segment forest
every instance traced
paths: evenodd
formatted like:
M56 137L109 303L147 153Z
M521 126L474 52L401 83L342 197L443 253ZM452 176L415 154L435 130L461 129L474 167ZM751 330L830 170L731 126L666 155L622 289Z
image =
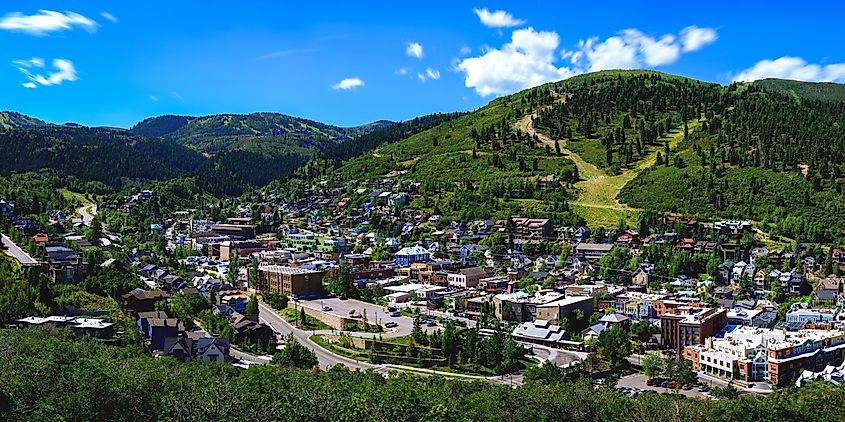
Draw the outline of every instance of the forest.
M55 419L80 420L185 420L438 421L499 420L520 421L763 421L838 421L845 401L845 387L816 382L799 390L783 389L768 395L746 395L714 401L667 394L645 393L634 399L617 393L611 384L597 388L589 379L570 379L558 371L529 371L526 383L515 388L478 381L469 381L395 373L388 376L372 371L353 371L339 366L323 372L262 365L243 370L231 366L197 362L185 364L169 358L149 358L139 346L107 346L92 340L76 341L68 331L0 330L0 413L2 421Z

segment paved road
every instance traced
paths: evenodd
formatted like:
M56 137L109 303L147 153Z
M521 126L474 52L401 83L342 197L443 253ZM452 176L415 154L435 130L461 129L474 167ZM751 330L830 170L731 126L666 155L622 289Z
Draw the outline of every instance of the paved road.
M82 216L83 224L86 226L90 226L90 224L93 219L97 214L97 204L89 204L91 205L84 206L78 209L79 214Z
M320 369L326 370L338 364L342 364L348 367L353 368L384 370L383 367L374 365L337 355L323 348L311 340L312 331L304 331L294 327L289 324L266 304L259 302L259 317L261 321L267 324L278 334L285 336L292 334L299 342L315 352L318 358Z
M5 235L2 235L2 243L5 250L4 251L6 254L14 258L19 261L22 265L27 266L37 266L38 262L17 245L9 238Z

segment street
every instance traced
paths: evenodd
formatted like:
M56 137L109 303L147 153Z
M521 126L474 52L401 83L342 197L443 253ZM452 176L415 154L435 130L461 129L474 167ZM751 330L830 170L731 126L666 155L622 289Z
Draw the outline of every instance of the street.
M83 225L89 226L94 217L97 213L97 204L92 204L81 207L78 211L82 218Z
M9 238L5 235L2 235L2 243L6 254L14 258L19 261L22 265L27 266L34 266L38 265L38 262L18 246Z

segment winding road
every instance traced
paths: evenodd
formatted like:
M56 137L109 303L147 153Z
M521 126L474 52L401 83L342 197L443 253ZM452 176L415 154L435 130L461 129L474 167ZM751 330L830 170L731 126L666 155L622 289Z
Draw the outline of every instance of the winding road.
M79 208L78 213L82 216L83 225L90 226L91 222L97 214L98 210L96 204L90 204Z

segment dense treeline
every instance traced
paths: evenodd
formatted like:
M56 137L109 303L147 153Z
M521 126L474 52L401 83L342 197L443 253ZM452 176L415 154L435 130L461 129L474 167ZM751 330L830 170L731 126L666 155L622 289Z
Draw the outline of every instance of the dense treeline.
M566 381L559 371L547 371L520 387L402 374L386 377L376 372L357 372L338 367L323 373L258 365L244 372L231 366L196 362L187 364L170 359L147 357L139 347L109 347L90 341L73 341L69 332L20 331L2 330L0 336L0 417L4 420L61 419L78 420L290 420L333 421L337 420L430 421L500 420L647 421L756 421L760 420L825 421L838 420L845 401L845 387L821 383L812 384L798 391L778 391L767 396L749 395L714 401L659 394L641 394L635 399L620 395L611 387L594 387L588 380Z
M321 159L330 160L337 164L341 161L360 155L386 143L407 138L415 134L429 129L456 118L465 113L440 113L427 115L419 117L360 135L348 141L328 146L320 151L318 155Z
M133 126L130 130L137 135L151 137L160 137L172 133L186 125L192 118L187 116L166 115L155 117L145 119Z
M71 176L87 181L97 181L114 188L128 181L162 180L191 173L198 169L203 159L200 155L186 148L159 139L138 138L121 131L111 129L58 126L50 126L37 129L10 129L0 130L0 142L4 146L0 151L0 168L3 173L34 171L46 168L55 170L60 175Z

